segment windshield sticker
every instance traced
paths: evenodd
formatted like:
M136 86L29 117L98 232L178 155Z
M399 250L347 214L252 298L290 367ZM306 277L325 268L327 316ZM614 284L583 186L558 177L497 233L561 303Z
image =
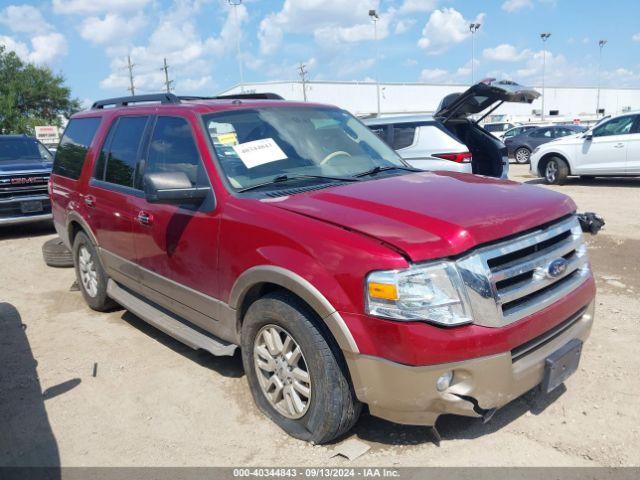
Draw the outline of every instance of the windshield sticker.
M275 142L272 138L263 139L239 144L232 147L240 158L247 168L253 168L265 164L277 161L284 160L288 158L279 146Z

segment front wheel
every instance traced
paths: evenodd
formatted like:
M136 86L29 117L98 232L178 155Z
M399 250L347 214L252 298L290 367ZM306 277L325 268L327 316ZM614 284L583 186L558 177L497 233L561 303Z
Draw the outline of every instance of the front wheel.
M544 179L547 184L560 185L564 184L569 173L569 168L566 162L562 159L558 157L551 157L546 163L544 169Z
M246 313L242 327L242 350L243 364L254 400L260 410L291 436L317 444L328 442L350 430L359 417L361 405L356 398L337 348L331 344L315 324L313 314L308 307L294 296L283 292L276 292L265 296L253 303Z
M521 147L517 149L516 149L514 153L514 157L517 163L520 164L524 164L529 163L530 159L531 151L525 147Z

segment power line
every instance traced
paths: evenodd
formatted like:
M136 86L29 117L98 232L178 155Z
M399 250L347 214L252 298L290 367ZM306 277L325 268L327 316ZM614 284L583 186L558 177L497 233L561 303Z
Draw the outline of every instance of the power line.
M306 65L302 63L301 62L298 68L298 73L301 79L302 84L303 96L305 103L307 100L307 85L306 87L308 71L305 69Z

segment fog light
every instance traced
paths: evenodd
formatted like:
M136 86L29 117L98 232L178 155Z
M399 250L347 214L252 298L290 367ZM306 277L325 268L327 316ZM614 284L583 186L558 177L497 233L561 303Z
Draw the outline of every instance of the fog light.
M437 390L441 392L448 388L450 385L453 378L453 371L449 371L439 376L436 382L436 386Z

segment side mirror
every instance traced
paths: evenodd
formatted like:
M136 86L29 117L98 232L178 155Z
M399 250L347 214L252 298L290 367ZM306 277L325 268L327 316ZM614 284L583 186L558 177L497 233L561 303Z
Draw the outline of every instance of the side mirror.
M590 131L588 131L583 134L582 138L588 141L591 141L593 138L593 133Z
M144 188L146 200L150 203L182 205L200 205L207 196L210 189L209 187L193 187L191 182L185 172L157 172L144 175Z

